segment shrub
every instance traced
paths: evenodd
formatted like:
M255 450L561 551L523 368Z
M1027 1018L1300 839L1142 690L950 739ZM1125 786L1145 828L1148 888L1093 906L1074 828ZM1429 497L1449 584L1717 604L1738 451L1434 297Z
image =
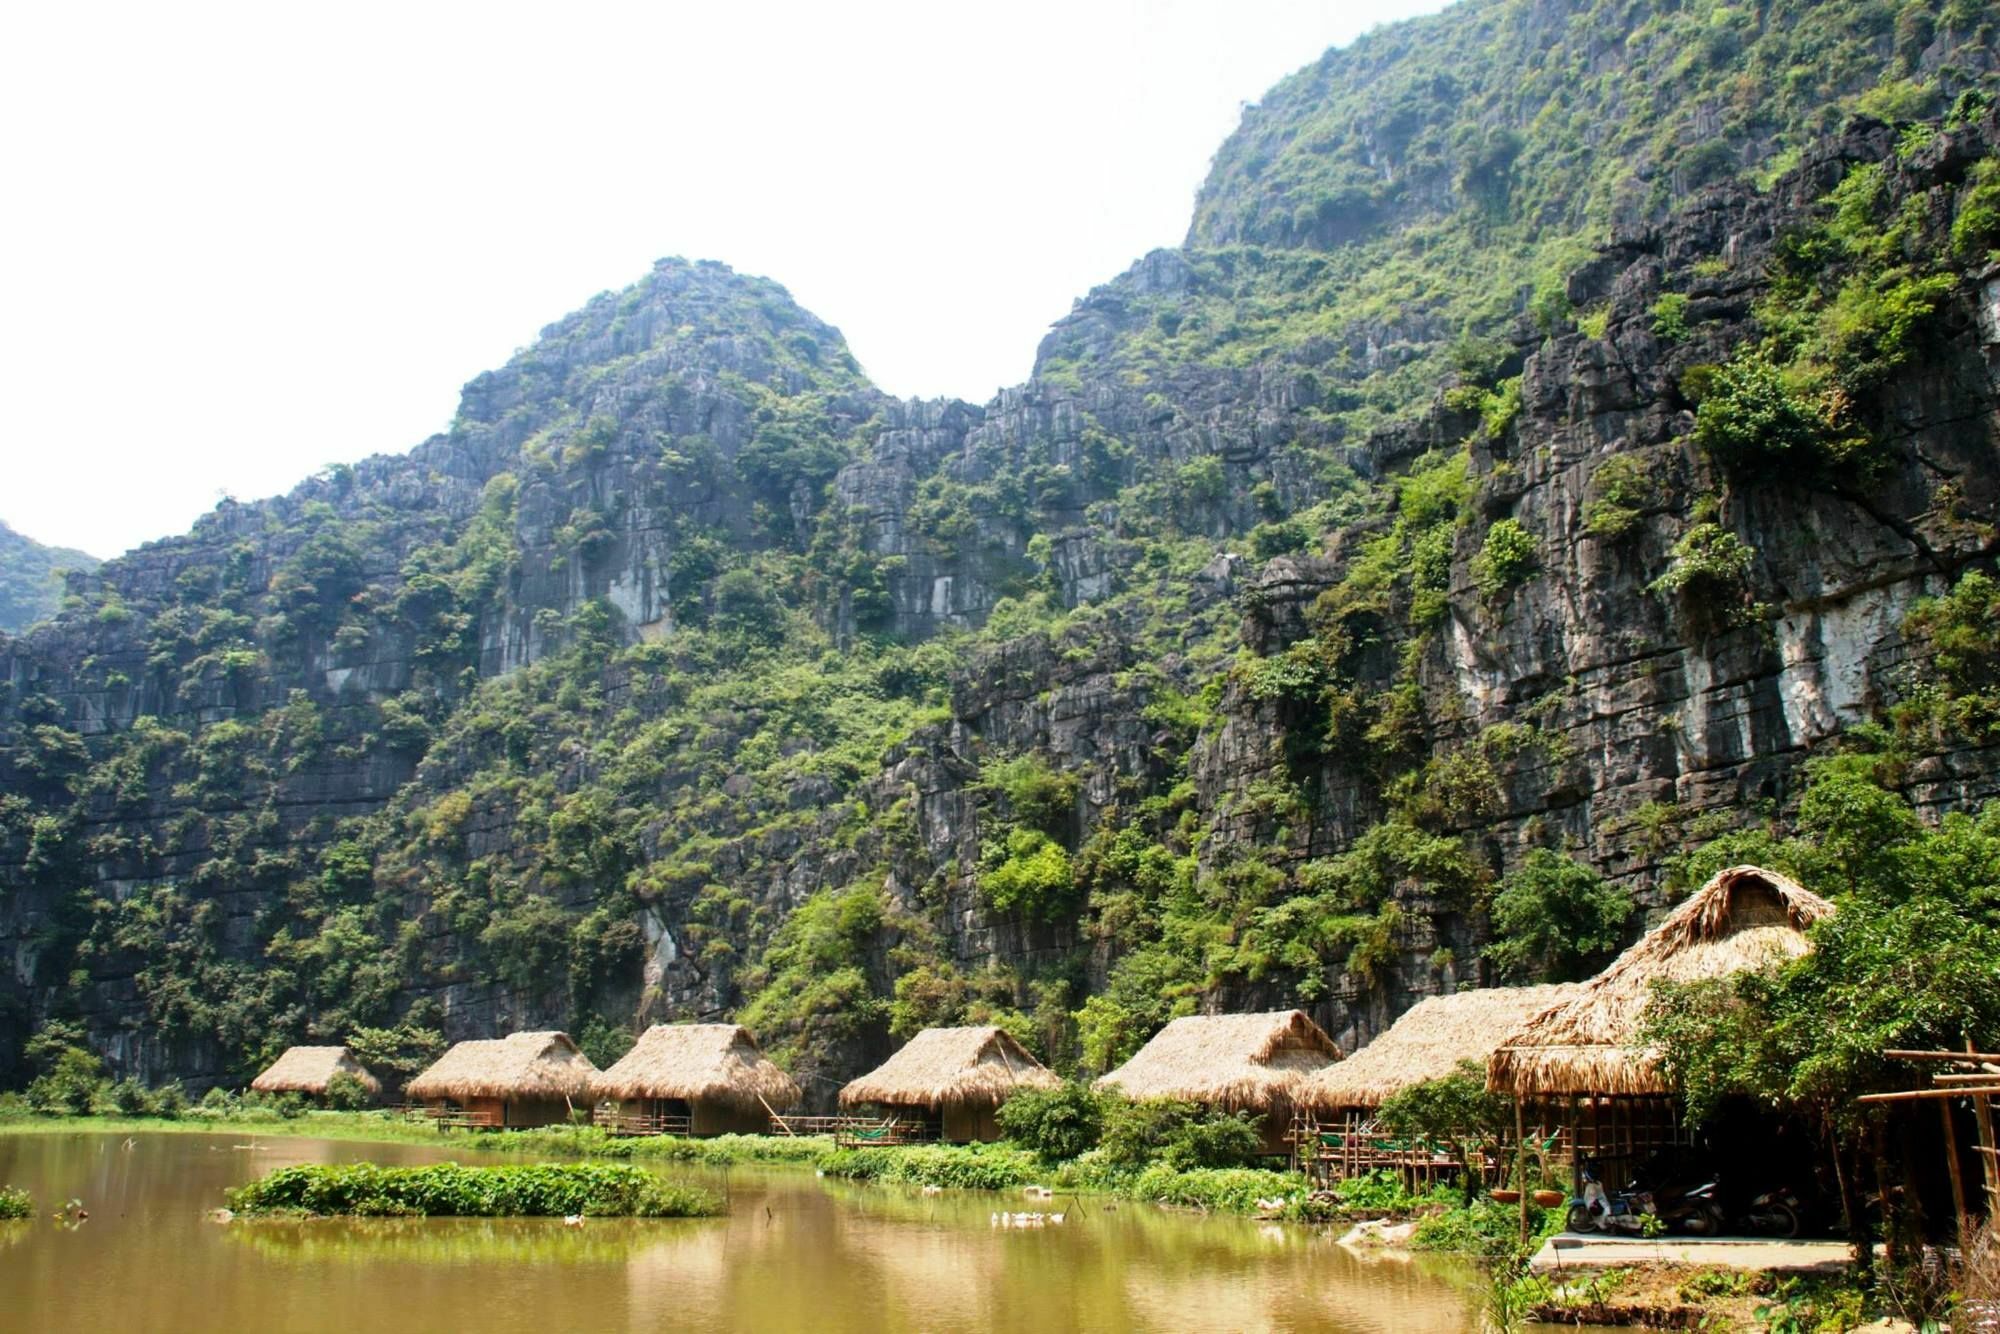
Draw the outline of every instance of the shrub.
M1097 1146L1102 1134L1105 1115L1104 1098L1082 1082L1070 1082L1055 1090L1029 1090L1016 1094L998 1109L998 1124L1010 1141L1051 1161L1069 1160Z
M1070 857L1064 848L1039 830L1018 828L1009 832L1005 844L987 846L986 867L979 881L989 903L994 909L1044 920L1055 920L1074 904L1075 888Z
M1471 575L1482 596L1491 602L1525 579L1536 563L1536 549L1534 539L1516 519L1504 518L1495 522L1489 529L1481 549L1471 562Z
M0 1186L0 1221L27 1219L33 1217L33 1202L30 1193L24 1189L8 1185Z
M1696 416L1695 440L1717 460L1741 471L1769 471L1819 462L1830 434L1827 412L1820 402L1798 390L1766 353L1753 351L1703 376Z
M1169 1099L1120 1100L1108 1103L1101 1143L1105 1164L1114 1167L1141 1168L1159 1164L1176 1171L1246 1166L1255 1160L1261 1150L1261 1136L1254 1120L1248 1114L1215 1112L1191 1103Z
M928 1185L960 1189L1007 1190L1033 1182L1041 1173L1041 1167L1029 1153L1013 1147L974 1144L969 1146L919 1146L838 1150L824 1159L821 1170L830 1177L910 1185Z
M83 1044L82 1030L73 1024L52 1022L24 1045L23 1054L28 1063L42 1072L26 1088L27 1103L36 1111L46 1115L87 1115L107 1088L101 1060Z
M1682 293L1664 293L1656 300L1651 309L1653 333L1666 342L1675 343L1685 341L1690 331L1687 319L1689 297Z
M1677 599L1683 615L1698 633L1716 633L1752 620L1757 612L1749 597L1748 575L1756 552L1733 533L1715 522L1697 524L1673 548L1674 564L1648 587L1651 592Z
M1062 835L1072 822L1079 785L1076 775L1059 771L1039 754L1029 753L1008 760L990 762L981 769L980 788L1002 798L1012 819L1022 826L1051 835Z
M338 1071L329 1078L325 1094L325 1103L332 1109L346 1111L362 1110L372 1105L375 1100L367 1086L357 1077L344 1071Z
M312 1165L284 1168L229 1193L230 1206L244 1213L292 1212L306 1215L536 1217L576 1215L650 1217L702 1217L722 1213L721 1201L705 1191L673 1184L645 1169L623 1164L549 1164L465 1167L454 1164L386 1168L371 1164L339 1166Z
M1620 945L1624 924L1630 919L1634 906L1629 891L1600 877L1593 869L1546 848L1531 852L1520 868L1503 879L1490 911L1495 937L1483 952L1507 976L1569 982L1589 975L1591 963Z
M1644 461L1634 454L1620 454L1606 461L1593 472L1588 484L1588 495L1582 511L1585 530L1593 536L1605 540L1614 540L1630 535L1642 521L1646 507L1657 503L1657 492Z

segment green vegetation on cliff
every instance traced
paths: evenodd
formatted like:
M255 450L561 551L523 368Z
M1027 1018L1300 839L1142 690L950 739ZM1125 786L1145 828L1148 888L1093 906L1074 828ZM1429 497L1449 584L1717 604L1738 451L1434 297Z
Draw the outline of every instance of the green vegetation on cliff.
M1994 528L1991 386L1978 329L1983 265L1999 238L1992 21L1977 5L1467 0L1435 17L1383 30L1282 83L1220 151L1186 249L1156 254L1082 301L1045 341L1034 380L987 405L895 403L868 386L839 336L767 281L677 260L551 326L536 344L468 386L453 427L408 456L331 469L271 503L221 506L190 534L112 563L0 662L0 1076L85 1108L127 1074L239 1081L293 1040L560 1024L608 1060L644 1020L729 1014L750 1024L816 1099L926 1024L1000 1023L1060 1069L1102 1070L1193 1009L1302 1006L1355 1035L1411 994L1595 967L1672 891L1671 847L1799 820L1805 758L1871 718L1894 726L1906 765L1879 781L1931 810L1973 808L1994 790L1990 586Z

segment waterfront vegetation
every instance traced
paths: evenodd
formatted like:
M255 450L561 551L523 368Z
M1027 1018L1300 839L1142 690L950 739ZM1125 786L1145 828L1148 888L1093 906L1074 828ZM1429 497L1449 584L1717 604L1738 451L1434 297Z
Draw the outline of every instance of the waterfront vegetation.
M674 1218L715 1216L724 1212L723 1201L709 1192L669 1182L658 1175L629 1164L434 1165L402 1167L355 1165L302 1165L283 1168L229 1193L230 1206L241 1213L316 1216L574 1217L579 1216Z
M33 1203L31 1195L26 1190L9 1185L0 1186L0 1221L11 1221L31 1218L33 1213Z

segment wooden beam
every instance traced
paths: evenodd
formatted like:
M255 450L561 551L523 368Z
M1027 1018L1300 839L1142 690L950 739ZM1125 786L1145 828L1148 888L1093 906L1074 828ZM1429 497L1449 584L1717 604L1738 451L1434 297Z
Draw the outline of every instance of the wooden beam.
M2000 1082L2000 1069L1986 1071L1959 1073L1936 1074L1931 1077L1936 1084L1956 1083L1955 1084Z
M1954 1098L1981 1095L1992 1096L2000 1093L2000 1084L1993 1087L1954 1087L1861 1095L1855 1101L1863 1103L1881 1103Z
M1886 1050L1882 1053L1885 1058L1904 1060L1926 1060L1960 1062L2000 1062L2000 1054L1975 1052Z

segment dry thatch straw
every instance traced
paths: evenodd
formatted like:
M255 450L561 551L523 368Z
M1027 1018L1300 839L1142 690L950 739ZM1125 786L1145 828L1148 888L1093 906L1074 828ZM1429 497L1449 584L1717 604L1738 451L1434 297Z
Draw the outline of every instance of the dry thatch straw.
M920 1106L934 1111L947 1107L996 1106L1021 1089L1056 1089L1062 1082L1002 1029L996 1027L926 1028L875 1070L848 1083L838 1095L842 1108L871 1103L887 1106Z
M1657 1096L1672 1092L1658 1070L1658 1052L1632 1047L1655 981L1686 982L1718 978L1799 957L1810 950L1805 929L1833 912L1832 905L1781 874L1750 865L1726 868L1571 998L1525 1023L1495 1051L1488 1064L1488 1088L1517 1096Z
M1389 1029L1345 1059L1310 1076L1298 1093L1299 1104L1323 1111L1376 1107L1405 1088L1453 1074L1462 1061L1484 1061L1528 1020L1573 996L1579 989L1574 983L1468 990L1424 999L1400 1017Z
M1295 1098L1310 1076L1339 1060L1341 1053L1331 1038L1303 1012L1296 1010L1266 1013L1184 1017L1173 1020L1122 1066L1096 1080L1096 1088L1120 1092L1133 1099L1174 1098L1230 1109L1267 1110L1275 1098Z
M748 1029L732 1024L677 1024L651 1026L624 1057L592 1080L592 1090L599 1099L672 1099L723 1104L747 1112L782 1111L800 1102L800 1089L791 1077L764 1056Z
M580 1104L590 1102L590 1083L597 1070L566 1033L552 1031L516 1033L501 1039L460 1041L407 1085L406 1094L416 1100L483 1098L564 1100Z
M334 1074L345 1074L357 1080L372 1097L381 1093L381 1084L343 1045L321 1046L300 1046L290 1047L270 1066L251 1082L254 1091L270 1093L296 1092L322 1096Z

